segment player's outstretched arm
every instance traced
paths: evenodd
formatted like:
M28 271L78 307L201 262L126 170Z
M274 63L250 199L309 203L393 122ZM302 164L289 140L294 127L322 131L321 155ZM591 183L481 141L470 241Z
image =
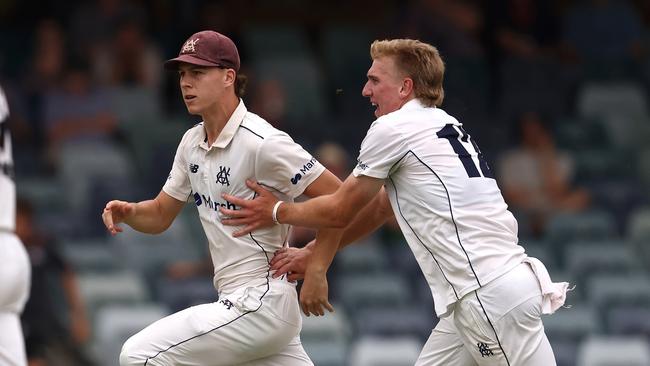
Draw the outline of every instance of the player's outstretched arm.
M340 250L351 243L356 242L377 229L387 221L393 214L386 191L383 187L369 204L364 207L344 231L337 250ZM271 267L274 271L274 278L286 274L291 281L299 280L304 278L307 266L317 241L312 241L303 248L283 248L277 251L271 261Z
M119 224L124 223L141 232L153 234L161 233L167 229L181 210L185 202L176 199L161 191L157 197L152 200L142 201L137 203L115 200L108 202L102 213L102 219L108 231L113 235L123 231Z
M284 203L279 206L276 216L280 222L300 226L319 228L345 228L357 214L361 210L370 202L383 185L383 180L365 176L355 177L351 175L335 193L322 196L300 203ZM255 182L247 181L247 185L257 193L257 197L251 201L224 194L222 198L242 208L236 210L220 209L221 213L230 218L222 220L222 224L234 226L244 226L241 230L235 231L234 236L241 236L262 227L272 226L272 212L275 205L278 201L273 195Z

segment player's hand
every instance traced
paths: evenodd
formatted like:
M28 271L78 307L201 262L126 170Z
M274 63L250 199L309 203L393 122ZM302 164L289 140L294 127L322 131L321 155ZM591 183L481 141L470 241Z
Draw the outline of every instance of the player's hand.
M303 279L311 252L311 248L307 246L303 248L284 247L276 252L271 260L271 270L275 271L273 275L274 278L287 274L290 281L295 281Z
M103 221L108 231L113 235L123 231L123 230L118 224L135 215L135 203L133 203L122 201L115 200L108 202L103 211L102 216Z
M317 316L323 316L326 308L330 312L334 311L333 307L328 300L328 284L326 276L326 271L314 271L308 269L305 274L305 278L300 293L300 305L303 312L306 316L310 316L310 314Z
M220 208L220 213L226 217L220 221L225 225L234 226L244 226L243 228L233 233L233 237L240 237L260 228L273 226L272 213L273 207L278 200L271 192L267 190L257 183L251 180L246 180L246 185L251 189L256 192L256 197L252 200L247 200L235 197L224 193L222 197L229 202L240 208L232 211L223 207Z

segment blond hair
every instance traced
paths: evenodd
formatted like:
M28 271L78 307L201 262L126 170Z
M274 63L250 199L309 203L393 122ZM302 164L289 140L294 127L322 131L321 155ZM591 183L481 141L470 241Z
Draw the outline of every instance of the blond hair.
M371 58L374 60L381 57L388 56L393 57L397 68L413 80L413 85L415 96L423 102L427 107L440 106L444 98L443 80L444 76L445 66L437 49L433 46L416 40L406 39L395 39L391 40L377 40L372 43L370 49Z

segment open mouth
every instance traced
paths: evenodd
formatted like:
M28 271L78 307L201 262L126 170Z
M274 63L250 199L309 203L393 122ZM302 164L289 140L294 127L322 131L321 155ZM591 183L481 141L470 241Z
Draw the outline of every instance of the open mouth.
M187 101L195 99L197 97L194 95L186 95L185 94L184 99Z

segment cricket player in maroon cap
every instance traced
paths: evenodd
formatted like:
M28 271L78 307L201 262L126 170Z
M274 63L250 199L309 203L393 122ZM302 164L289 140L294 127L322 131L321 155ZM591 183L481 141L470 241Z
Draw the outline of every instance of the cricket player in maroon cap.
M240 61L236 45L227 37L214 31L203 31L193 35L183 44L178 57L166 62L165 67L178 72L183 99L190 114L200 115L204 121L187 130L179 145L169 177L156 198L135 203L113 200L106 205L102 217L108 231L114 235L122 231L119 224L124 223L141 232L155 234L166 230L187 202L195 204L208 241L214 268L214 283L219 295L219 301L191 307L157 321L127 340L120 355L120 365L227 365L294 366L313 365L300 343L301 317L294 283L281 276L275 279L269 263L274 253L286 245L289 226L280 224L237 238L233 237L233 227L222 225L220 208L238 209L222 198L222 194L253 198L255 193L246 184L246 178L253 177L261 185L267 187L281 200L290 201L303 194L313 197L335 192L341 182L288 135L247 110L242 99L245 81L239 73ZM319 241L336 243L340 240L341 230L325 229L318 233Z

